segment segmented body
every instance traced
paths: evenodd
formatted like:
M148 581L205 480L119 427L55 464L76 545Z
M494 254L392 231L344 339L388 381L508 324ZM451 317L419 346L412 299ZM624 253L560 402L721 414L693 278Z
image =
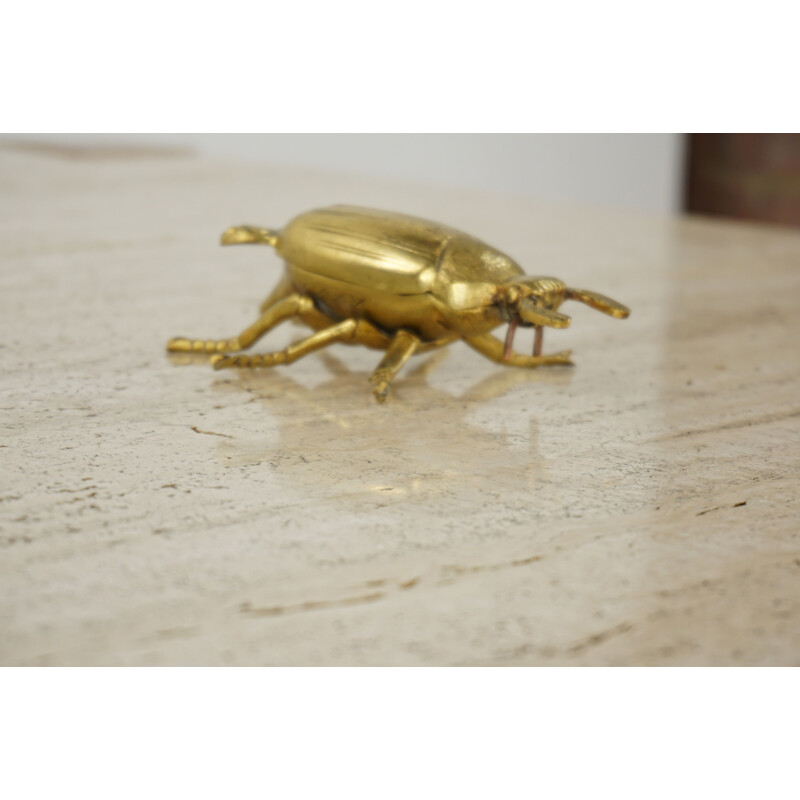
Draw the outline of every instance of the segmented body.
M363 318L387 332L406 328L427 341L456 338L466 332L473 334L490 330L503 321L499 315L487 315L486 309L492 302L497 285L524 274L520 266L509 257L477 239L454 229L414 217L345 206L336 206L305 213L293 219L278 235L276 249L286 262L289 281L293 289L314 298L319 308L335 319Z

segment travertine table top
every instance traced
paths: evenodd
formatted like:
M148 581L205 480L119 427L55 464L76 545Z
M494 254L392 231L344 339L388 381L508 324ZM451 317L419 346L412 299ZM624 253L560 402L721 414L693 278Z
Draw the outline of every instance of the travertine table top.
M256 166L219 164L170 153L31 151L0 148L1 333L0 662L9 665L766 665L800 664L800 233L786 229L552 207L523 199ZM340 345L284 368L237 374L169 360L163 346L170 335L229 336L245 326L280 273L280 260L267 248L218 249L218 233L233 223L280 226L298 211L336 201L411 212L469 231L512 255L532 274L551 274L616 297L634 310L622 323L573 303L571 329L546 333L545 349L573 349L576 367L524 372L496 366L462 345L408 363L385 406L373 402L366 380L378 354ZM271 350L299 336L300 329L288 325L265 339Z

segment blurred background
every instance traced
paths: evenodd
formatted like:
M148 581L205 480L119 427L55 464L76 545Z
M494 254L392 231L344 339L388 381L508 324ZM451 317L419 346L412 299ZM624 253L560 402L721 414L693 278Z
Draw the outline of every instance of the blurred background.
M638 210L659 213L690 213L800 225L800 134L3 134L3 146L69 151L76 157L108 157L121 150L196 153L212 157L385 178L522 195L561 204Z

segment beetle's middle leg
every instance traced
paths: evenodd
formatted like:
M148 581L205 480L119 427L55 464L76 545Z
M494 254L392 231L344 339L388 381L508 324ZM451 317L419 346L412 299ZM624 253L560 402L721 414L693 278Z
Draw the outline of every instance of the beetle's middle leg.
M417 349L421 343L420 339L407 331L399 330L393 336L388 346L386 353L369 378L377 402L384 402L386 398L392 380L408 359Z
M386 335L364 320L347 319L319 330L306 338L280 351L256 355L216 355L211 359L215 369L236 367L255 368L289 364L315 351L337 342L366 344L375 347L384 347L389 343Z
M182 338L173 338L167 344L167 351L174 352L217 353L241 351L250 347L275 326L288 319L308 313L314 310L313 302L310 298L299 294L290 294L267 308L257 321L235 337L218 340L206 340Z
M478 335L480 336L465 337L464 341L471 347L494 362L511 366L526 368L533 368L546 365L572 365L570 358L571 352L567 351L546 355L533 355L529 356L520 354L513 351L508 352L504 342L491 334Z

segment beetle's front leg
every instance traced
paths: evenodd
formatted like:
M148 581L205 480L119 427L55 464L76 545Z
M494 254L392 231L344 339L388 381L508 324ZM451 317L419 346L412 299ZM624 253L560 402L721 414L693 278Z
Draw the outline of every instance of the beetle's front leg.
M571 351L562 351L558 353L547 355L535 355L529 356L520 354L513 351L507 353L504 342L491 334L485 334L479 336L465 337L464 341L471 347L494 362L524 368L533 368L546 365L573 365L570 359Z
M412 334L404 330L400 330L394 334L384 356L369 378L377 402L384 402L389 390L391 382L397 373L421 344L420 339Z
M186 338L173 338L167 344L167 350L171 352L219 353L234 352L247 349L278 324L288 319L313 311L313 301L308 297L298 294L291 294L267 308L259 319L236 337L220 340L194 340Z

